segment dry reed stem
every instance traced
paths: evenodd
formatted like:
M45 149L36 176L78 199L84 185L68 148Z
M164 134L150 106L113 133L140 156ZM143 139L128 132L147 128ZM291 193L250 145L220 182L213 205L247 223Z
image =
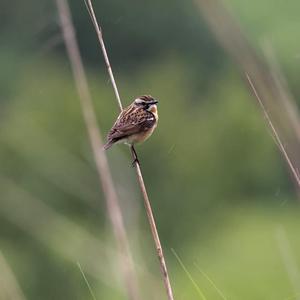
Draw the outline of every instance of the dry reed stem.
M289 90L287 80L283 75L279 64L277 60L273 49L270 42L265 40L262 47L270 69L272 75L278 91L279 96L279 100L280 100L283 106L291 121L291 126L292 126L298 140L300 142L300 120L299 111L297 105L297 103Z
M56 212L53 208L49 206L41 199L37 198L10 179L0 175L0 187L5 196L1 200L1 205L0 214L16 226L21 230L27 233L32 237L45 245L63 258L73 263L79 260L90 275L101 280L104 284L113 288L112 279L112 275L108 270L108 256L116 255L115 250L106 244L103 243L82 227L65 216ZM95 260L101 259L101 263L95 265ZM84 247L79 247L78 241L84 245ZM33 219L32 215L40 217ZM75 237L72 233L77 232Z
M150 202L146 189L141 170L139 162L136 158L137 158L133 146L131 146L131 151L135 166L138 180L143 197L144 201L145 208L147 213L148 219L150 226L152 235L155 243L156 249L157 254L159 259L161 271L168 298L170 300L174 299L166 264L162 248L157 229ZM106 65L114 90L116 97L120 110L122 110L122 105L117 87L107 53L103 37L102 31L97 21L91 1L92 0L85 0L86 5L94 26L97 34L98 38L102 51Z
M246 72L246 76L248 81L259 104L260 105L264 115L271 129L277 145L279 149L283 155L293 175L299 187L300 187L300 179L298 174L282 142L277 131L274 126L272 121L255 87L251 79L247 73Z
M78 46L75 35L74 25L73 25L69 6L67 0L56 0L60 19L61 27L68 55L71 65L80 101L84 119L87 129L99 177L104 193L110 218L119 249L120 261L129 299L136 300L140 299L138 289L137 281L129 248L128 241L120 208L110 172L106 156L102 150L103 146L100 130L97 124L96 116L88 87L87 81Z
M244 34L238 22L232 16L222 0L195 0L208 24L218 40L223 47L231 56L234 60L237 66L241 71L242 77L246 73L251 78L252 84L256 91L255 95L259 95L260 101L268 115L268 119L272 121L272 133L276 127L276 134L279 139L280 136L281 144L280 149L288 163L289 170L292 170L292 179L296 180L295 185L299 194L300 191L298 169L300 166L300 159L298 154L300 150L300 127L299 116L295 117L297 113L296 109L291 115L291 104L292 100L286 88L282 83L279 84L278 69L268 65L265 61L251 45L247 38ZM289 146L283 146L284 144Z

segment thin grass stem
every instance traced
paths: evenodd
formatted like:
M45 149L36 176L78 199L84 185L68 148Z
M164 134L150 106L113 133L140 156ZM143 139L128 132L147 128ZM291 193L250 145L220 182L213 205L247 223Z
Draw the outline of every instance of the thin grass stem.
M118 246L120 262L123 275L127 290L128 298L134 300L140 299L138 289L138 285L131 255L129 248L127 236L120 207L105 153L102 150L103 146L101 133L97 121L93 104L89 90L87 80L78 46L75 35L75 30L72 21L70 9L67 0L56 0L60 19L61 30L62 30L68 56L69 57L76 85L79 96L85 124L87 129L99 177L100 182L102 186L107 205L109 216Z
M174 249L172 248L171 250L178 261L180 265L188 277L190 281L191 281L199 295L203 300L207 300L207 299L199 286L193 278L190 272L188 271L183 262L178 255Z
M140 188L143 196L145 208L147 213L148 219L150 225L151 231L156 248L157 255L159 259L161 272L163 277L163 280L167 294L169 300L173 300L174 298L172 289L164 256L156 225L152 210L150 201L147 192L140 166L139 161L135 156L135 151L132 145L131 150L134 163ZM122 105L117 86L114 77L107 53L103 37L103 33L98 23L93 7L91 0L84 0L86 4L88 11L97 34L98 38L106 65L113 87L115 94L120 110L122 110Z
M298 171L300 163L299 155L300 147L299 133L300 127L299 117L297 111L296 106L292 99L291 94L284 83L283 77L279 70L274 64L274 60L271 59L269 54L269 64L251 44L239 23L233 16L231 11L224 5L223 1L217 0L194 0L200 9L209 26L219 42L234 60L238 69L240 69L242 76L246 73L251 80L251 89L255 88L255 96L259 95L260 101L260 105L263 104L264 110L264 115L268 114L267 119L273 133L272 136L277 134L276 140L280 137L281 141L285 140L288 143L283 147L283 143L276 141L285 159L288 163L288 169L292 171L292 178L295 182L298 194L300 196L299 177ZM269 121L271 119L272 127ZM273 132L276 128L276 134Z
M261 108L274 137L276 142L276 145L278 145L279 149L283 155L295 179L299 187L300 187L300 178L286 150L274 125L257 91L249 75L246 72L246 77L255 96Z
M84 280L90 293L92 298L94 299L92 300L97 300L94 293L88 280L87 279L85 274L79 262L77 262L77 265Z
M194 264L196 267L200 272L207 280L214 288L222 299L225 300L227 300L226 296L223 293L216 285L210 277L203 271L201 269L198 265L197 263Z

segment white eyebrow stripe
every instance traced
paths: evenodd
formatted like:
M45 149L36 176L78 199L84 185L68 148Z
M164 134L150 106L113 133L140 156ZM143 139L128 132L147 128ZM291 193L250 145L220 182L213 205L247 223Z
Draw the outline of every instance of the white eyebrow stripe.
M136 100L135 98L135 103L144 103L145 101L139 98L137 98Z

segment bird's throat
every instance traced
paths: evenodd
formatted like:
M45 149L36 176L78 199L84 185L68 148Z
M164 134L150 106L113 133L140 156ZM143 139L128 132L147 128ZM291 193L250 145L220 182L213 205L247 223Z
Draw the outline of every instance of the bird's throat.
M155 116L156 120L158 120L158 116L157 105L151 105L151 106L148 110Z

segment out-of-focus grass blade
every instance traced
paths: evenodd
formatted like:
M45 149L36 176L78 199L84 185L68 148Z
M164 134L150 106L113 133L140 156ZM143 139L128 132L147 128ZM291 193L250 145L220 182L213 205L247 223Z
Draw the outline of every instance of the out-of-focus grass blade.
M196 267L200 272L209 282L214 288L220 296L222 299L227 300L226 296L222 293L222 292L216 285L210 277L203 271L201 269L196 262L195 265Z
M174 249L172 248L171 250L181 266L184 271L194 286L197 291L199 295L203 300L207 300L207 299L200 288L198 284L196 283L191 274L187 269L178 255Z
M82 268L79 262L77 262L77 265L79 269L86 284L91 295L93 299L93 300L97 300L93 291L88 281Z

